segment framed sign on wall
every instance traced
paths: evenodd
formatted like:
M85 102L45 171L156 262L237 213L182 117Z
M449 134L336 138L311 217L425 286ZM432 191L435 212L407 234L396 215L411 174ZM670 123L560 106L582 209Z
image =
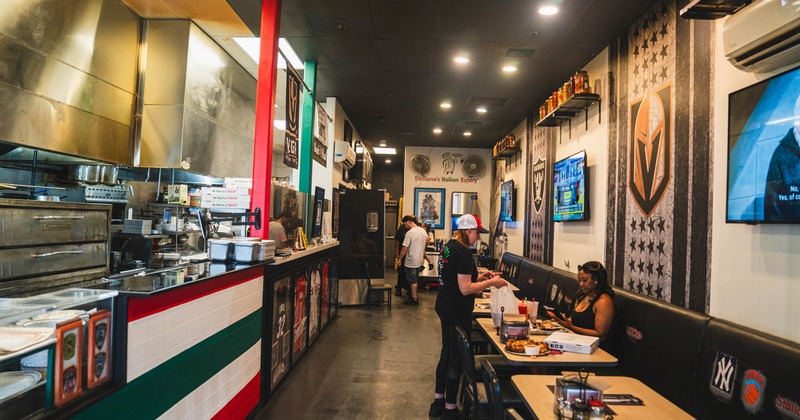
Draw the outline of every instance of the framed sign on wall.
M415 188L414 193L414 213L419 223L427 223L433 229L444 229L443 217L445 208L445 189L431 188Z

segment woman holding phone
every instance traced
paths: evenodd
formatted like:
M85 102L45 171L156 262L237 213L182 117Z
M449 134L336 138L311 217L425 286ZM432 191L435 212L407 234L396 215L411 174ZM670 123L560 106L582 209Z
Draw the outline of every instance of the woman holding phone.
M578 266L578 272L579 290L577 296L574 298L570 317L565 317L548 310L548 313L557 323L578 334L599 337L601 340L605 338L611 328L615 312L615 306L613 300L614 293L607 279L607 271L599 261L590 261Z

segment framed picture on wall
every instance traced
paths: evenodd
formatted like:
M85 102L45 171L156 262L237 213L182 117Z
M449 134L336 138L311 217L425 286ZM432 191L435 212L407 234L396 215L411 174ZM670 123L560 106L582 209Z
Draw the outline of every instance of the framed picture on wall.
M419 223L427 223L433 229L444 229L444 224L443 219L445 208L445 189L427 188L415 188L414 193L414 213Z
M338 237L339 223L339 207L340 189L334 188L333 190L331 203L332 219L332 237Z

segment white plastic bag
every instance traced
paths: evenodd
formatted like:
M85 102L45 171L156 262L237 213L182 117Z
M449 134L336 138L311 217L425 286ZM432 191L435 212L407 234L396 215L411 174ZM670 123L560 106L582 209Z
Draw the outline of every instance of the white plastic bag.
M517 299L509 287L504 287L500 288L490 287L490 310L495 327L500 327L501 324L501 308L504 308L502 315L519 314Z

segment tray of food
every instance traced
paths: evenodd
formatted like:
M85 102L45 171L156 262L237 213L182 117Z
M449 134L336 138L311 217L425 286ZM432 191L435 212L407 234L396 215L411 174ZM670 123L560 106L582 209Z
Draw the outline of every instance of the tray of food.
M506 346L505 348L508 353L524 356L541 356L549 354L549 348L546 343L530 338L526 340L518 340L510 339L506 342Z

